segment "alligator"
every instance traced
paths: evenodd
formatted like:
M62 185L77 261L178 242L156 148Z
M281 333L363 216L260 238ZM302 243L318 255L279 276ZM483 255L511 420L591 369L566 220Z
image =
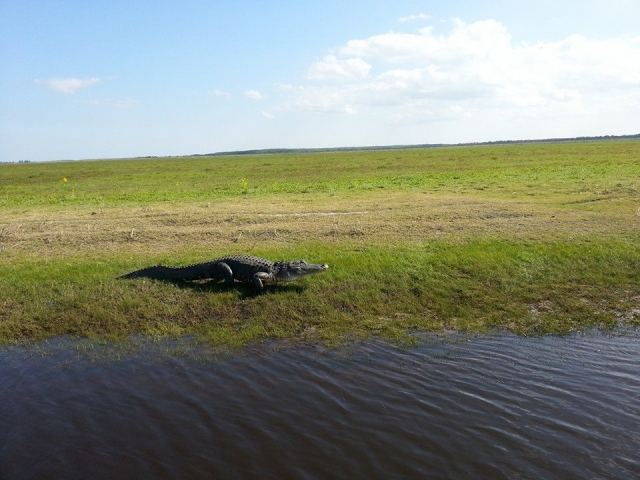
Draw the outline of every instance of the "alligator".
M162 265L158 265L145 268L126 274L119 278L130 279L143 277L162 280L199 280L203 279L224 280L227 285L232 285L235 280L253 284L258 293L263 293L264 283L271 283L292 281L307 275L323 272L330 267L326 264L310 264L303 260L273 262L264 258L248 255L231 255L209 261L180 267L170 267Z

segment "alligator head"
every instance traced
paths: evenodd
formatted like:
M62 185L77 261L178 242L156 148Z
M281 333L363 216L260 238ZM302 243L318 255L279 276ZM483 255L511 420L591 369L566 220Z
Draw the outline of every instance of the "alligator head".
M304 276L326 271L329 267L327 264L310 264L303 260L297 260L293 261L282 261L274 263L274 268L275 272L274 277L274 281L292 281Z

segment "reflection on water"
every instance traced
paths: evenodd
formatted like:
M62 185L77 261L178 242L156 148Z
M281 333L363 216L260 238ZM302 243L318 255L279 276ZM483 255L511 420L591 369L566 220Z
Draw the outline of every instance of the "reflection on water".
M640 330L619 335L596 335L531 339L503 336L441 341L429 339L423 347L405 350L377 342L330 352L319 347L259 346L217 359L198 346L174 349L170 344L142 346L130 354L111 348L63 340L24 349L0 350L0 473L1 479L89 479L344 478L639 478L640 461Z

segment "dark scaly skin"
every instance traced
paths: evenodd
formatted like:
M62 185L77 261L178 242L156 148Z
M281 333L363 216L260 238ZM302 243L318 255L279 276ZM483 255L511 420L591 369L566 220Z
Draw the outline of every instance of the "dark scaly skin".
M258 292L262 293L265 283L292 281L307 275L323 272L328 269L328 264L309 264L303 260L273 262L263 258L247 255L232 255L213 260L181 267L169 267L161 265L149 267L126 274L119 278L129 279L143 277L162 280L198 280L203 279L224 280L227 285L231 285L235 280L247 283L252 283Z

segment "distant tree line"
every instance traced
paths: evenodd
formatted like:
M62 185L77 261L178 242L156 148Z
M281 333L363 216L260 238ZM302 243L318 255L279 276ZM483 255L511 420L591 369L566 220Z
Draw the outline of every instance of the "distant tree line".
M189 156L216 156L284 154L315 153L353 151L386 150L431 148L451 146L503 145L514 144L580 142L600 141L634 139L640 139L640 134L635 134L631 135L619 135L591 136L567 138L555 138L532 140L507 140L450 144L439 143L435 144L423 144L380 146L350 147L320 148L308 148L288 149L284 148L274 149L260 149L236 151L231 151L202 154L195 154Z
M442 143L432 144L396 145L384 146L343 147L325 148L294 148L290 149L286 148L261 149L230 151L201 154L184 155L184 157L227 156L256 155L291 154L336 152L410 149L431 148L453 146L471 146L546 143L592 142L593 141L610 141L630 139L640 139L640 132L639 134L623 135L590 136L567 138L555 138L531 140L502 140L496 141L447 144ZM17 162L6 162L0 161L0 164L13 163L32 163L32 160L20 160ZM143 156L138 158L175 158L173 157Z

